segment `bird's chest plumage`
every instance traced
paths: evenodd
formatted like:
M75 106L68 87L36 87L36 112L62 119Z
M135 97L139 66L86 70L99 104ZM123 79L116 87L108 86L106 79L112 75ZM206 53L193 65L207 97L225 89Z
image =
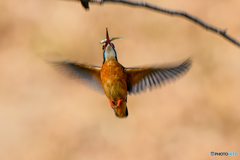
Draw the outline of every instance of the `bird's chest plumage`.
M116 60L112 59L110 59L103 64L101 71L101 80L103 89L105 93L108 98L114 101L116 101L120 99L125 99L127 94L127 87L126 80L126 76L122 67Z

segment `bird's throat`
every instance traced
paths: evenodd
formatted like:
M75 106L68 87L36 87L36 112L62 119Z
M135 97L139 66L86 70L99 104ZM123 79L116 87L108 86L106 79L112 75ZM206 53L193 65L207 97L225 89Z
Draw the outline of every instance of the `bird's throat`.
M111 59L115 59L117 62L117 55L115 50L109 45L108 45L104 51L103 54L103 64L106 60L107 61Z

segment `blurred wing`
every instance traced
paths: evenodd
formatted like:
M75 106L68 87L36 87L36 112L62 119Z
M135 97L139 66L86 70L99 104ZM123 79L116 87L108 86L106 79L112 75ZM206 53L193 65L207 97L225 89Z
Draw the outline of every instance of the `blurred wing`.
M82 80L92 86L99 91L103 92L100 76L100 72L101 68L97 66L86 65L84 64L80 64L72 62L50 62L53 64L59 69L69 76L73 78L81 79Z
M187 71L188 71L191 65L191 60L189 59L187 60L181 64L176 66L172 65L163 65L158 67L148 68L149 67L143 68L125 68L125 72L127 75L128 94L134 93L132 94L138 93L145 90L147 88L151 89L153 86L157 86L157 85L161 86L163 84L167 81L173 80L177 77L178 77Z

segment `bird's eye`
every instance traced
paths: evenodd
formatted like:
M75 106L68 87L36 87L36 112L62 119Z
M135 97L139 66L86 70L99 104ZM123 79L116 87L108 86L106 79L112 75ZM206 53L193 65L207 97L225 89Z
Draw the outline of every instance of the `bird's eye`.
M102 47L102 50L104 50L104 44Z

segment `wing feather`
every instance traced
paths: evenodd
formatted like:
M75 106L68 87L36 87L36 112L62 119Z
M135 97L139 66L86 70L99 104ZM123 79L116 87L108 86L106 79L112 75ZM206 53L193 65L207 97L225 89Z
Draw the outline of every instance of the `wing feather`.
M142 84L141 86L142 80L138 82L138 90L141 91L142 89Z
M160 86L161 86L161 82L159 77L156 72L153 72L153 74L156 79L157 84Z
M101 67L89 65L72 62L68 61L63 61L65 62L51 62L54 66L65 74L73 78L79 79L86 83L95 89L103 93L103 91L100 77L100 73Z
M151 89L152 87L156 86L160 86L166 82L171 80L175 80L175 79L188 71L191 65L191 59L188 59L179 65L173 65L171 64L163 65L156 67L133 68L124 68L125 72L127 76L128 92L128 94L134 93L132 94L138 93L145 90L147 88Z

